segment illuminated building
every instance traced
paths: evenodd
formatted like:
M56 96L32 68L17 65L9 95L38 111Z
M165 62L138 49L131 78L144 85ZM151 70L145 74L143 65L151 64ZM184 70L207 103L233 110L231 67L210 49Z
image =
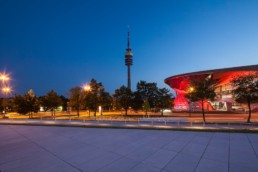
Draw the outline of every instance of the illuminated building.
M233 98L231 93L232 89L230 82L234 76L239 76L254 72L258 72L258 65L252 65L250 66L246 66L227 68L211 70L202 71L182 74L169 77L165 79L165 83L169 85L176 93L176 97L174 101L174 110L187 110L191 109L196 110L200 110L201 106L200 102L190 103L188 99L185 96L186 92L189 87L189 83L193 80L202 80L208 77L212 77L213 79L217 81L215 90L216 94L216 99L211 102L205 101L204 105L204 109L211 111L215 110L222 111L240 110L244 110L243 107L236 103Z

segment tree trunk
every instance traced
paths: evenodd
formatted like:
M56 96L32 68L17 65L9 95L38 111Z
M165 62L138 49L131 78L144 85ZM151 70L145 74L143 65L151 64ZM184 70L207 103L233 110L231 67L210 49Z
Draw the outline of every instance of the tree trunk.
M79 111L79 107L77 107L77 116L79 117L80 116Z
M204 105L204 100L202 98L202 112L204 124L206 122L205 118Z
M251 117L251 101L249 95L247 99L247 100L249 112L248 111L248 115L249 113L247 123L248 123L252 122L250 121Z
M189 105L188 111L189 109L189 117L191 117L191 102L189 100L188 107Z
M127 113L128 109L126 107L125 109L125 114L127 117Z
M161 116L163 116L163 109L161 109Z
M96 119L96 112L97 110L95 108L94 112L94 116Z

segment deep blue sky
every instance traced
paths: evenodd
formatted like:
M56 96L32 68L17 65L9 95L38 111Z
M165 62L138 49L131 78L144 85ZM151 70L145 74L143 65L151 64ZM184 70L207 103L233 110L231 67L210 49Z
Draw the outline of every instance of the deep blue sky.
M130 25L131 31L131 45L134 56L134 63L132 67L132 88L135 89L138 80L145 80L149 82L157 82L159 87L165 87L164 78L177 74L202 70L237 66L258 64L258 0L252 0L117 0L30 0L0 0L0 71L5 70L13 75L12 85L15 93L22 94L32 88L37 95L44 95L48 90L53 89L63 96L72 87L88 82L93 78L104 84L106 90L113 94L115 89L127 84L127 75L124 63L124 55L127 44L127 26Z

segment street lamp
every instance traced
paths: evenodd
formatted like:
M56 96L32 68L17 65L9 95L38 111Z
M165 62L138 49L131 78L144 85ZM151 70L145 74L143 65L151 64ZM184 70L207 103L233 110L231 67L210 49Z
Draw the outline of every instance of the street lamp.
M3 96L4 94L3 101L3 111L5 115L6 111L6 106L7 102L6 104L7 95L11 90L11 88L7 86L9 84L7 84L10 79L9 74L6 74L5 72L1 72L3 73L0 73L1 89Z
M82 86L82 88L86 93L90 91L91 91L91 89L90 85L86 84ZM90 110L89 108L88 115L90 118Z

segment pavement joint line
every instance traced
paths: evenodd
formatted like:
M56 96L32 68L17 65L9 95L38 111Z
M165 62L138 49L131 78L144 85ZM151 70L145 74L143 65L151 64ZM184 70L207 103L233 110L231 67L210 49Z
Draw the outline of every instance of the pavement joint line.
M248 135L246 135L247 139L248 139L249 143L250 144L252 148L254 153L255 153L256 158L258 159L258 156L256 151L253 145L251 140L250 139Z
M194 138L196 135L196 134L193 136L192 137L183 147L180 151L176 152L176 155L167 162L166 165L165 164L163 168L161 169L164 170L168 171L164 168L172 161L184 150L186 146L190 144L190 143ZM182 135L178 135L180 136L176 138L178 138L182 137Z
M209 140L207 144L206 145L206 146L198 162L194 170L194 172L196 172L197 169L201 160L202 160L203 156L205 153L207 149L207 148L209 145L214 136L214 133L212 133L212 135Z
M52 152L47 149L39 144L35 142L29 138L13 128L14 127L11 127L16 133L22 136L32 143L36 145L45 151L49 153L53 156L62 161L68 165L69 165L75 169L81 172L83 172L83 170L77 167L63 159L59 157L59 156Z

